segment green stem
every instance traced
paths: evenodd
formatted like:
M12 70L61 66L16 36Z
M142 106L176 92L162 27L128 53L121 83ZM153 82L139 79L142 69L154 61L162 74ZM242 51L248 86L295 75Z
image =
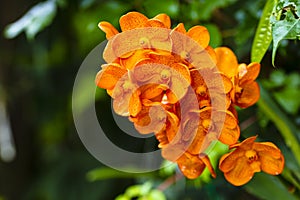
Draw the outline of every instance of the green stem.
M260 94L261 93L260 99L257 104L259 107L264 113L274 124L280 132L284 139L286 144L291 150L299 166L300 166L300 146L297 137L294 135L300 134L296 127L295 127L293 123L291 123L289 119L278 107L269 95L268 95L266 90L261 86Z

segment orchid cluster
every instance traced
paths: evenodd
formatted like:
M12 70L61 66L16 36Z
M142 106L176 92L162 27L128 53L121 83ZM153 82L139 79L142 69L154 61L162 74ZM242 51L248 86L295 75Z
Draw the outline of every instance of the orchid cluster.
M251 180L255 172L263 171L276 176L282 172L284 164L284 158L280 150L273 144L269 142L255 142L256 136L250 137L239 143L240 129L236 107L246 108L256 103L260 97L259 86L255 80L259 74L260 68L260 63L239 64L234 52L226 47L212 48L209 44L210 36L208 30L203 26L195 26L186 31L183 22L171 29L171 19L165 14L160 14L151 19L138 12L130 12L119 19L121 32L108 22L99 22L99 28L105 32L108 42L104 51L103 57L107 64L103 64L100 71L96 76L96 83L98 87L106 89L108 94L113 98L113 109L119 115L128 117L139 133L144 134L154 133L159 143L158 147L162 149L162 156L166 159L177 163L180 170L188 179L194 179L200 176L204 169L208 168L212 176L217 176L211 164L207 151L212 144L217 140L227 145L233 150L220 158L219 167L228 181L234 185L239 186L244 184Z

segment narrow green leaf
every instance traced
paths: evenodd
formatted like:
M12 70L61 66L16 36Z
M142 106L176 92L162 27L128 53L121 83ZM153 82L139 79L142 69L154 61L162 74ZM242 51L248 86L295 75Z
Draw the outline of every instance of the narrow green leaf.
M259 22L254 39L254 41L252 45L251 56L251 61L254 62L260 62L268 49L271 43L272 39L272 33L270 21L270 17L272 13L274 5L274 0L268 0L263 10L262 15Z
M297 174L289 169L285 168L286 169L282 172L282 176L287 180L293 184L293 185L299 189L300 189L300 184L298 180L299 180L299 176L297 176Z
M102 167L102 168L95 169L87 173L87 179L90 181L104 180L114 178L131 178L148 177L152 177L156 175L153 173L129 173L120 171L110 168L106 167Z
M295 196L288 192L287 188L285 187L278 177L269 175L264 173L258 173L254 175L254 177L249 183L244 186L247 191L252 194L263 199L281 200L284 199L294 200L298 199Z

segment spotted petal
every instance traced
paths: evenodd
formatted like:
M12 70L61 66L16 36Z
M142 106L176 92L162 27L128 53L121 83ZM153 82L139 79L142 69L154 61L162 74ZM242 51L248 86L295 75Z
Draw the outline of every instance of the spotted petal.
M181 156L177 161L178 166L181 171L187 178L192 179L199 177L205 168L205 164L203 162L198 156L190 154L186 152L186 153Z
M148 18L144 15L138 12L130 12L125 15L122 16L119 21L121 29L123 32L128 30L132 30L132 29L144 27L144 25L148 20Z
M232 51L232 50L226 47L219 47L215 49L215 50L217 57L217 66L220 71L221 72L230 78L236 75L237 73L238 67L238 63L237 58L233 52Z
M271 155L275 153L269 154L265 152L258 152L259 160L261 162L261 166L262 170L263 171L267 173L272 175L276 175L280 174L283 170L284 166L284 158L282 154L280 154L280 158L277 158ZM278 149L277 151L279 151Z
M164 109L159 105L150 107L146 108L143 108L140 113L136 116L137 119L135 123L134 122L135 127L141 134L145 134L154 133L161 131L164 127L166 122L166 113Z
M248 161L247 157L243 156L234 161L234 167L229 171L225 173L224 174L225 177L227 181L236 186L240 186L245 184L251 180L254 174L254 171ZM222 167L222 164L221 165Z
M194 26L188 30L187 35L197 42L200 46L204 49L208 46L210 38L210 36L208 30L203 26Z
M102 65L102 70L96 75L96 79L95 81L98 87L106 89L113 89L117 83L121 78L123 76L127 73L127 70L122 68L121 67L120 65L113 63L111 64L106 64Z
M243 69L244 68L243 67L239 67L239 74L240 81L239 81L241 85L245 83L250 81L254 81L257 77L259 75L260 69L260 64L255 62L250 64L245 68L247 69ZM242 66L241 64L240 66ZM241 68L242 68L241 70L240 68ZM246 72L243 72L244 71Z
M104 22L100 22L98 25L98 26L102 31L106 33L106 38L109 39L110 39L114 36L120 32L113 26L113 25L108 22L102 21Z
M161 14L156 15L153 19L156 19L160 21L164 24L165 28L169 29L171 26L171 21L169 16L163 13Z
M283 169L284 165L284 158L279 148L272 143L270 142L258 142L253 145L254 150L258 152L259 159L261 163L262 170L267 173L274 175L277 175L281 173Z
M236 100L235 104L242 108L246 108L256 103L258 100L260 96L260 91L259 86L257 82L251 82L242 86L243 89L241 95L239 96L236 95Z

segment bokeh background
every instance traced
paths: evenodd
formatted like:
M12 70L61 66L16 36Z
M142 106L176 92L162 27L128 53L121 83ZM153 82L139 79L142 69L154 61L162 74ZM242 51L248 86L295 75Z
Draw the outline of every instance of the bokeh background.
M281 148L286 159L286 165L283 174L275 177L261 173L256 175L250 183L242 187L235 187L226 182L222 174L217 170L217 179L211 179L207 173L194 181L178 178L179 172L175 165L152 173L140 174L128 174L108 168L94 158L85 148L81 142L75 128L72 115L72 91L76 73L84 59L95 46L105 40L105 34L98 29L97 24L101 21L108 21L118 27L118 18L129 11L139 11L150 18L160 13L167 13L172 19L172 24L184 23L187 28L199 24L207 27L211 35L211 47L228 46L236 53L240 62L249 63L252 43L261 14L266 1L258 0L140 0L49 0L45 1L33 0L5 0L0 7L0 132L0 200L61 200L74 200L115 199L118 195L120 199L184 199L300 199L300 176L299 156L290 147L297 149L300 139L300 109L300 59L299 42L292 40L283 40L278 48L274 68L271 62L271 47L262 60L262 68L259 78L263 96L257 105L239 112L242 139L257 134L260 140L273 142ZM103 90L97 89L96 103L100 116L99 121L111 133L108 137L123 148L135 152L149 151L156 148L157 142L153 139L135 139L123 133L114 122L110 108L110 98ZM215 166L220 154L228 151L220 146L213 160ZM85 91L83 87L82 96L82 106L85 105ZM9 31L7 26L14 22L14 28Z

